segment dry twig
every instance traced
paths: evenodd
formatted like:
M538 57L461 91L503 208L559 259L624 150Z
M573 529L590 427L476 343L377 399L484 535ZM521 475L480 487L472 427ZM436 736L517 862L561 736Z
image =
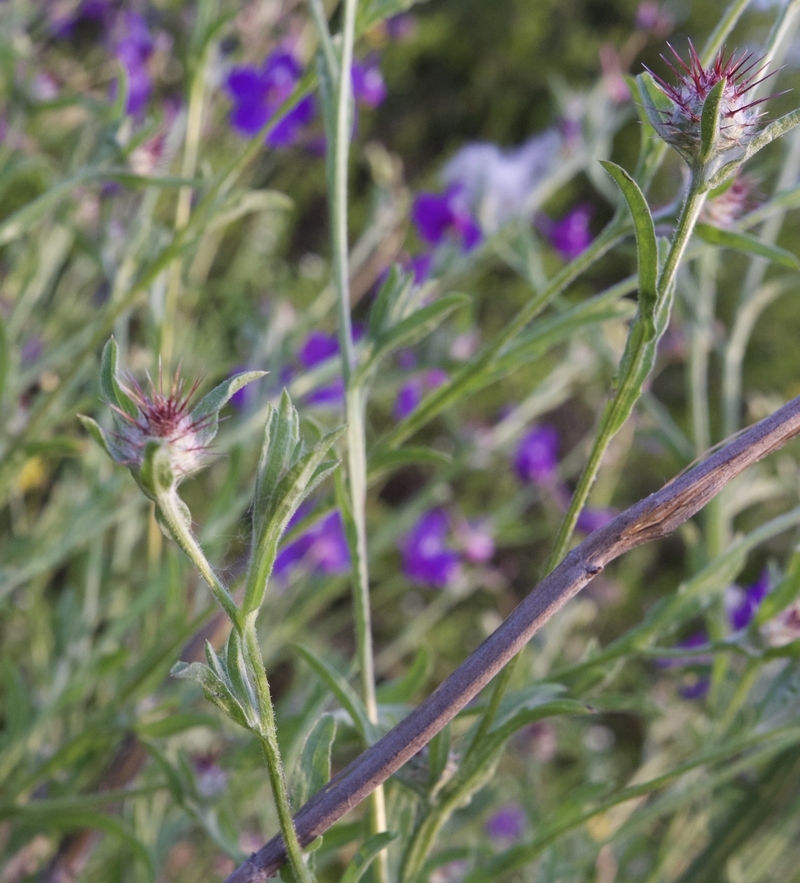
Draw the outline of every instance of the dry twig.
M516 655L542 626L610 562L635 547L666 536L690 518L738 474L800 433L800 396L736 438L705 461L630 508L578 545L525 599L491 636L404 720L361 755L319 791L295 815L295 825L301 845L308 845L369 795L422 748ZM236 869L224 883L262 883L277 872L286 859L282 838L278 835Z

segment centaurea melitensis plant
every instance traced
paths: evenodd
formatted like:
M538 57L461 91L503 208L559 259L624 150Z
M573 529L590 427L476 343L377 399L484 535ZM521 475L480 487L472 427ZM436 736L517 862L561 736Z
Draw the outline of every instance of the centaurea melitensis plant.
M556 2L479 4L461 17L454 6L371 0L302 4L48 0L0 5L0 297L0 846L3 881L196 880L264 881L288 861L285 879L385 883L493 883L515 877L696 883L732 877L767 883L795 873L800 759L797 692L800 483L793 448L762 461L800 431L796 383L794 292L798 271L792 212L800 203L800 135L764 149L798 122L784 90L798 80L789 46L800 20L800 3L730 3L702 48L663 48L676 24L667 3L608 4L618 24L599 27L593 4ZM680 28L702 34L711 7L693 4ZM190 377L228 378L204 397Z

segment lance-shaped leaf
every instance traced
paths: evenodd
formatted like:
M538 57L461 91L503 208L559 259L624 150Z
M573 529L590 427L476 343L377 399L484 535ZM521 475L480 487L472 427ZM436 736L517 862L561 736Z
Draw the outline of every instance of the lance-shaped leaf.
M325 436L308 453L304 453L299 431L299 417L285 391L278 410L271 409L266 424L264 442L257 472L254 511L253 551L242 610L245 615L258 609L261 605L277 554L278 544L291 519L304 499L336 468L338 462L325 460L332 446L345 430L341 428Z
M764 242L749 234L721 228L706 223L698 223L695 228L696 234L704 241L710 244L726 247L748 254L758 255L789 269L796 270L800 267L800 261L795 254L785 249Z
M643 326L645 337L648 341L655 336L655 314L657 298L658 252L654 223L645 198L637 184L629 174L619 166L608 161L602 161L602 165L619 186L626 201L634 224L637 250L639 293L639 316Z
M235 394L247 384L266 375L265 371L253 371L238 374L225 380L205 396L192 411L190 415L191 422L197 427L197 435L199 444L208 445L218 433L219 412Z
M173 677L190 680L200 684L207 699L215 704L233 721L245 728L250 729L251 725L245 709L234 696L229 685L215 672L208 666L202 663L191 663L179 662L170 670Z
M104 399L109 404L120 408L131 417L136 418L139 413L137 406L121 387L117 378L118 347L115 340L112 336L104 347L101 358L100 381L100 388Z
M358 883L369 868L372 862L399 834L387 831L372 835L363 843L351 860L344 874L340 879L340 883Z

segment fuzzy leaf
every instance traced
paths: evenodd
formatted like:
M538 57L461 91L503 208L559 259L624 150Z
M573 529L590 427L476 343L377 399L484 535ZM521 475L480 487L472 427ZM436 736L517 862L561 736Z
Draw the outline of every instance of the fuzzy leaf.
M800 268L800 260L790 251L764 242L749 234L725 229L704 223L698 223L694 230L700 238L707 243L733 249L748 254L758 255L789 269L796 270Z
M396 833L387 831L372 835L361 846L351 860L344 874L340 879L340 883L357 883L369 868L373 860L398 836Z
M373 341L377 341L385 329L386 321L393 311L394 305L406 289L412 285L413 276L408 275L395 263L390 269L386 279L381 286L371 308L369 316L368 337Z
M225 648L227 679L231 689L232 693L242 707L256 709L257 701L249 681L245 661L243 656L241 642L237 631L234 627L229 634Z
M299 433L296 413L286 395L285 399L289 410L283 421L276 422L274 412L270 421L270 434L282 426L289 427L284 434L284 449L275 450L280 460L280 469L273 470L270 465L271 449L270 438L266 437L259 469L261 479L257 478L255 523L259 532L253 536L254 552L251 561L242 610L245 615L258 609L261 605L277 554L278 544L290 520L309 493L336 468L332 461L323 462L329 451L344 431L343 427L328 434L319 441L309 453L294 462L285 474L280 475L283 467L294 460L301 449L300 440L291 445ZM276 480L278 485L271 491L263 486Z
M366 745L370 745L377 741L378 735L374 726L369 720L363 702L344 677L310 649L299 644L294 644L294 648L328 687L342 706L346 710Z
M179 662L171 668L171 676L194 681L200 685L207 699L215 704L233 721L245 728L250 729L250 725L245 710L233 695L228 685L214 672L205 664L196 662L190 664Z
M235 393L249 383L266 375L265 371L253 371L238 374L225 380L206 395L191 412L191 421L196 424L202 422L204 426L197 432L198 444L205 445L215 438L218 428L218 416L219 412Z
M87 416L78 414L77 417L82 426L89 432L98 444L108 455L111 459L115 459L109 447L109 443L105 434L95 420Z
M384 333L375 343L370 355L358 369L356 383L363 380L374 370L381 359L400 348L412 346L435 330L451 312L470 301L469 295L453 293L441 298L435 302L416 311Z
M104 347L101 358L100 383L101 392L105 400L111 405L115 405L135 419L139 413L138 408L122 389L117 379L118 346L112 336Z
M629 174L619 166L608 161L602 161L602 165L619 186L627 203L634 225L636 239L639 282L639 309L640 319L643 324L645 339L650 340L655 336L655 312L657 299L658 251L654 223L645 198L637 184Z

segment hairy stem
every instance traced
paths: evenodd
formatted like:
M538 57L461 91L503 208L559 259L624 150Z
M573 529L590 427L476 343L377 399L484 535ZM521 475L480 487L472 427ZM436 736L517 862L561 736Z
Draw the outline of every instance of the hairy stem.
M278 741L273 705L255 628L257 613L247 616L244 635L245 652L248 668L254 677L260 722L260 731L259 738L267 765L272 790L280 825L286 848L288 859L298 883L314 883L314 878L304 861L301 848L294 825Z

